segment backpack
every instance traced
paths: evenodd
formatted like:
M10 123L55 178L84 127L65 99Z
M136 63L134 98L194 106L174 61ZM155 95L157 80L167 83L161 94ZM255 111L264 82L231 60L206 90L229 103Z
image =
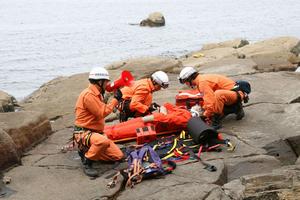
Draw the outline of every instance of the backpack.
M158 177L171 173L176 168L176 164L171 161L162 161L157 153L153 149L152 147L146 144L142 146L134 146L133 148L129 148L126 153L127 153L127 162L128 166L127 169L122 170L122 172L118 173L108 185L110 188L116 184L117 176L120 174L122 174L126 183L126 187L132 187L137 184L141 182L142 180L151 178ZM168 167L164 167L163 165L168 165Z
M189 109L195 105L199 105L202 106L203 104L203 94L202 94L197 90L180 90L178 94L175 97L176 102L176 106L184 108Z

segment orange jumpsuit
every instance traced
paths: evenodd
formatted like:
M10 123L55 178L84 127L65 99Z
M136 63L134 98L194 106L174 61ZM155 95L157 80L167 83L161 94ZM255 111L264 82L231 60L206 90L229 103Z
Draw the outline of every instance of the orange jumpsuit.
M223 111L224 105L231 105L237 102L238 98L238 97L235 91L231 91L235 85L235 81L234 81L229 78L225 76L214 74L205 74L201 75L198 75L194 81L193 82L197 87L199 91L199 92L203 94L203 109L205 110L204 115L204 116L209 117L211 117L214 113L223 115ZM240 93L242 100L244 96L243 92L239 91L239 95Z
M85 154L85 157L91 160L101 160L110 161L119 160L123 157L123 153L115 143L102 134L104 129L104 118L111 113L113 109L118 103L117 99L113 99L108 105L103 102L103 97L98 90L96 85L90 84L89 87L82 91L76 102L75 115L76 113L75 125L88 130L83 131L79 134L75 134L75 139L77 143L81 141L79 140L85 141L89 133L88 129L92 131L89 141L90 146L88 150Z
M152 79L146 78L148 79L143 79L136 81L135 81L133 85L129 87L125 87L121 89L123 96L121 97L125 100L127 100L131 99L131 101L129 107L132 112L136 112L141 113L143 114L147 112L152 102L152 98L153 98L152 94L154 90L154 86L151 80Z

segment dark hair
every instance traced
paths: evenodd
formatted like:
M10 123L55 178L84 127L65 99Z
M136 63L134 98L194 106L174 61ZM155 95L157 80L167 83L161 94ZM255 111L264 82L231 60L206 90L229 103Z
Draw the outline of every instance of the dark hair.
M199 74L200 73L197 72L193 73L190 77L190 81L194 80Z
M93 79L89 79L89 82L92 84L98 84L98 83L100 80Z

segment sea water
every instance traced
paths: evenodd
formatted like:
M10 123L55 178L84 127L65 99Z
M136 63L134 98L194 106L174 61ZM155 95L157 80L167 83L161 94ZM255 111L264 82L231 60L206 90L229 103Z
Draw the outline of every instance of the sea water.
M87 72L93 67L106 65L110 63L124 59L142 56L179 56L194 50L199 50L204 43L217 42L239 38L245 38L251 42L281 36L300 36L300 0L0 0L0 88L20 100L39 88L42 84L58 76L66 76L78 73ZM157 28L141 27L129 24L138 23L150 13L158 10L165 16L166 26Z

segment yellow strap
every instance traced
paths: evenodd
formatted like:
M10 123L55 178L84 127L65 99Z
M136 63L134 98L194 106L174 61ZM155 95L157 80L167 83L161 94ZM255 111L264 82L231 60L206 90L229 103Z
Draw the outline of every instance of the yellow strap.
M177 139L175 137L174 142L174 143L172 147L167 153L167 154L171 153L176 147L177 145Z
M165 160L175 155L173 154L175 153L170 153L172 154L169 154L160 160Z
M180 134L179 138L181 139L185 139L186 138L186 134L184 130L182 130L182 132Z
M87 136L86 139L85 144L86 142L86 146L89 146L90 140L90 138L92 134L92 132L90 131Z

